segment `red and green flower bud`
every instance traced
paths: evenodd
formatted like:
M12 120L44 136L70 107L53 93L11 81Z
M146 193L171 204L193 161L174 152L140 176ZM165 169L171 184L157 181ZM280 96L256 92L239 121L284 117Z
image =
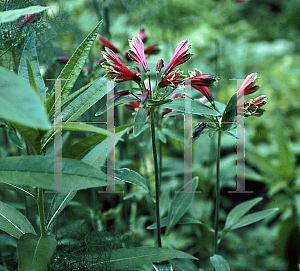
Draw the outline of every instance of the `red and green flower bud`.
M198 124L198 125L193 132L193 138L195 138L199 137L202 132L206 127L206 123L202 123Z

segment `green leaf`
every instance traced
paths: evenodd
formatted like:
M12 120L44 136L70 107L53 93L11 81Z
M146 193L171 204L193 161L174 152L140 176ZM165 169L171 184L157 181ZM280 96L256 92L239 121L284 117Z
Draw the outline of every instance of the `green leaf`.
M34 76L31 64L30 63L30 62L26 56L26 62L28 73L29 81L30 85L32 88L32 90L33 88L38 95L38 91Z
M191 113L197 115L205 115L218 116L221 114L212 108L196 100L191 100L192 112L188 112L186 113ZM174 110L178 112L185 113L185 99L181 98L176 98L178 99L172 99L172 102L165 105L166 108L169 108Z
M36 129L22 125L21 124L11 123L12 126L17 130L25 140L29 147L31 152L31 154L40 154L41 150L41 143L42 139L46 132L46 131Z
M0 202L0 229L3 231L16 238L20 238L23 234L28 233L32 233L36 234L34 229L32 225L22 213L21 213L13 207L9 205L2 202Z
M143 126L147 119L147 115L148 111L146 108L140 108L137 112L134 121L136 123L141 123L136 125L133 128L133 133L135 137L139 135L142 130Z
M85 91L81 94L75 99L62 111L63 121L75 121L85 112L93 105L104 96L107 92L107 81L108 80L100 79L97 81Z
M107 140L108 139L104 139L101 143L97 142L98 145L95 145L90 152L83 157L82 161L93 166L94 167L98 168L104 164L106 160ZM115 136L116 134L115 141L115 145L117 144L119 140L118 138L122 137L126 132L128 128L132 126L132 123L128 125L120 126L115 129Z
M274 209L270 209L257 212L253 213L243 217L237 221L231 229L231 230L243 227L261 220L267 217L272 214L278 210L278 208L272 208Z
M101 20L74 52L67 64L66 64L57 79L63 79L61 82L61 99L64 100L68 97L70 91L73 87L85 63L87 57L94 41L99 31L102 22ZM51 92L50 96L46 104L47 112L49 112L49 118L52 119L54 112L54 100L55 88L53 88Z
M191 192L196 191L198 184L198 177L195 177L187 183L184 187L182 191L184 192L180 193L177 193L171 203L168 213L168 225L166 231L166 235L167 235L169 231L173 228L188 209L194 198L194 194L196 193ZM187 192L187 187L191 187L191 191L188 191Z
M40 271L45 270L49 261L51 257L54 252L57 245L57 242L54 236L50 235L39 236L39 237L33 234L26 234L21 236L18 242L17 250L18 258L18 265L19 271Z
M42 76L40 72L40 70L37 53L35 45L36 32L33 32L33 33L29 38L24 47L21 58L18 73L18 75L23 77L24 78L29 82L33 80L34 80L35 83L37 88L38 95L42 98L45 103L46 99L46 87ZM32 72L29 73L28 65L26 59L27 57L30 63L29 65L32 69Z
M99 270L99 266L105 264L109 266L113 270L132 267L137 266L148 264L155 262L165 261L170 259L179 258L194 259L198 259L188 254L181 251L176 250L167 248L151 247L137 247L133 248L123 248L112 251L108 260L109 261L97 264L93 270Z
M126 196L123 197L123 200L126 200L131 198L135 196L141 197L140 196L150 193L148 192L150 191L143 189L137 189L139 190L134 190L126 195Z
M220 112L220 113L222 116L226 107L226 105L222 103L215 101L214 100L215 106L217 111Z
M43 11L49 8L50 7L35 6L31 6L26 8L20 9L15 9L13 10L0 12L0 23L5 23L14 21L18 19L19 19L19 17L27 15L31 13L38 13Z
M71 158L76 159L78 158L89 151L90 151L95 147L103 142L103 144L99 147L97 147L97 152L99 153L93 152L98 158L101 153L106 153L107 144L106 141L107 136L102 134L97 133L97 134L92 135L85 138L79 141L67 149L62 151L62 156L66 158ZM126 129L132 126L132 124L116 127L114 136L115 138L115 143L116 145L119 140L123 140L121 138L126 131Z
M35 199L36 199L35 195L33 194L24 187L22 187L14 185L7 183L1 183L0 181L0 188L8 189L16 192L21 193L27 196L29 196Z
M196 266L191 260L187 259L171 259L170 262L173 266L177 267L178 270L183 271L197 271L199 270Z
M230 269L229 265L225 259L220 255L214 254L211 258L210 256L210 260L216 271L230 271Z
M114 178L118 180L123 181L137 185L149 191L149 189L146 180L138 173L134 171L127 168L122 168L120 169L115 169L115 173Z
M107 136L106 135L108 134L109 136L113 136L113 133L111 133L105 129L95 126L91 124L81 123L71 123L63 122L62 125L62 130L75 131L93 132Z
M223 114L222 119L221 129L224 131L226 131L230 129L232 125L232 121L233 123L236 119L237 113L237 93L234 93L226 106L225 110ZM224 122L227 123L229 124L224 124Z
M244 203L239 204L232 209L229 213L226 219L226 221L224 229L225 230L232 228L239 220L242 216L243 216L254 206L263 199L262 197L258 197L248 201L242 202Z
M42 104L39 97L26 80L10 71L0 67L0 117L7 119L9 121L23 125L42 129L47 130L52 128L49 122L45 109Z
M12 127L8 127L7 131L7 135L8 137L18 148L23 149L22 143L19 137L16 132Z
M172 265L170 263L166 262L161 262L163 263L153 263L154 270L157 271L173 271Z
M53 156L39 156L32 155L30 156L10 157L0 158L0 182L4 182L16 185L24 185L47 189L48 190L54 190L54 160ZM62 158L61 162L62 172L62 190L67 191L85 189L95 187L106 186L106 175L100 170L80 161L66 158Z
M48 214L47 223L47 230L51 224L62 211L73 198L76 194L77 192L78 191L74 190L66 194L67 193L55 193L52 200Z

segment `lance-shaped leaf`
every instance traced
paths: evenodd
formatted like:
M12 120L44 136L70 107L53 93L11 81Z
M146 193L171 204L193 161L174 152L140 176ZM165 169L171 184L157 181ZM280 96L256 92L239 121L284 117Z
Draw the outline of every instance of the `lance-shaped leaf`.
M229 265L225 259L220 255L214 254L211 258L210 256L210 260L216 271L230 271L230 269Z
M38 128L46 130L51 129L45 109L40 100L40 98L35 91L31 88L29 83L23 78L4 68L0 67L0 117L4 118L11 122L27 126L32 127Z
M221 127L223 131L226 131L230 129L234 121L236 121L237 111L237 93L234 93L230 99L223 113Z
M254 206L264 198L261 197L259 197L239 204L232 209L229 213L226 219L225 228L225 229L229 229L230 228L243 216Z
M62 79L61 84L61 96L62 100L66 99L70 91L73 87L84 65L93 43L99 31L102 21L96 25L96 26L84 40L79 46L71 57L67 64L66 64L57 79ZM54 112L54 100L55 88L53 88L50 95L49 99L47 101L46 107L49 114L49 118L52 119Z
M8 189L16 192L21 193L27 196L29 196L35 199L37 199L36 196L25 188L25 186L20 187L20 186L13 185L8 183L4 183L0 182L0 188Z
M21 236L18 242L17 250L18 258L18 265L19 271L38 271L45 270L48 263L57 245L57 242L54 236L51 235L37 236L33 234L26 234Z
M73 198L75 196L77 192L76 190L73 190L68 193L55 193L52 200L48 214L47 221L47 229L49 228L51 224L62 211Z
M114 178L118 180L123 181L130 183L135 184L149 191L149 189L146 180L138 173L134 171L127 168L122 168L120 169L116 169L114 173Z
M190 112L185 112L185 99L181 98L172 99L172 102L163 105L167 108L175 110L177 112L185 113L189 113L197 115L204 115L219 116L220 114L219 112L208 106L196 100L191 100L191 105L192 111ZM185 98L188 99L190 98Z
M170 260L169 260L171 264L179 270L182 271L197 271L199 270L193 262L189 259L172 259Z
M0 229L3 231L16 238L20 238L23 234L28 233L32 233L36 234L36 233L32 225L22 213L21 213L13 207L9 205L2 202L0 202Z
M198 177L195 177L187 183L183 188L183 192L182 190L181 193L177 193L171 203L168 213L168 225L166 231L166 235L173 228L188 209L194 198L194 195L198 185ZM187 188L191 188L189 192Z
M134 136L138 136L141 132L145 122L146 122L147 118L147 114L148 110L145 108L140 108L137 112L134 121L136 123L141 123L136 125L133 128L133 132Z
M0 12L0 23L4 23L11 22L18 19L19 17L27 15L31 13L38 13L43 11L49 8L50 7L35 6L31 6L26 8L20 9L15 9L13 10Z
M107 80L103 79L99 79L91 86L85 91L77 97L62 111L63 121L75 121L85 112L93 105L103 97L107 92Z
M29 38L24 47L19 67L18 74L24 78L29 82L34 82L37 91L39 96L42 97L42 98L45 103L46 99L46 87L43 79L41 75L40 70L37 53L35 45L36 32L34 32ZM30 64L27 63L26 58L28 59L29 63Z
M106 262L100 263L97 265L94 264L95 268L92 270L99 270L99 266L102 266L103 264L108 265L111 270L115 270L119 269L126 268L148 264L155 262L159 262L177 258L198 259L193 256L188 254L181 251L176 250L167 248L151 247L136 247L134 248L123 248L114 250L110 253L109 257Z
M153 263L154 270L157 271L173 271L173 269L171 263L165 262L161 262L163 263Z
M0 158L0 182L4 182L16 185L24 185L47 189L53 191L55 186L54 175L54 160L53 156L39 156L32 155L28 156L10 157ZM66 158L62 158L60 167L62 168L61 174L62 178L62 184L57 184L62 186L62 190L67 191L85 189L93 187L106 186L106 175L100 170L80 161Z

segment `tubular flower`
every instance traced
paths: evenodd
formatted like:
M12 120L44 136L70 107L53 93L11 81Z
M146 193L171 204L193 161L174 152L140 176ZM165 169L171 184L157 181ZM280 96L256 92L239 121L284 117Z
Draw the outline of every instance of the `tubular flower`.
M178 69L177 70L170 73L165 77L163 78L159 84L159 87L163 87L170 86L174 88L174 87L178 86L178 85L183 83L186 76L182 74L184 73Z
M159 43L156 43L148 47L144 50L144 53L149 55L153 54L157 54L161 51L160 50L158 47Z
M247 117L254 116L261 116L266 110L263 108L262 107L267 103L266 99L267 99L266 95L262 95L254 99L250 100L249 102L245 102L238 104L237 109L237 114L240 115Z
M112 50L113 52L118 53L119 51L108 39L103 36L99 34L97 36L102 43L103 48L107 47L108 48Z
M259 85L257 85L257 80L258 82L259 77L257 77L257 73L253 73L249 75L248 75L244 81L243 82L240 88L237 93L237 100L239 100L242 96L251 94L257 91L259 87Z
M135 112L138 111L139 108L141 108L140 103L137 101L131 101L133 102L129 102L125 104L125 107L130 110L135 111ZM150 111L147 107L147 117L151 116L150 115Z
M217 77L213 75L207 74L203 74L198 70L196 68L195 72L191 73L192 77L185 80L187 84L189 81L193 87L197 85L198 86L210 86L214 85L215 81L217 81Z
M111 49L107 48L106 47L106 52L102 51L102 53L104 57L107 61L103 62L102 65L107 71L106 77L108 77L111 79L115 79L115 82L122 82L130 80L132 80L138 83L141 81L141 78L137 75L132 72L118 57Z
M148 38L146 31L146 29L142 28L140 28L138 32L138 38L140 38L144 44L147 40Z
M41 15L38 13L31 13L27 15L26 15L23 20L22 20L18 26L21 27L22 27L26 24L31 23L37 21L41 18Z
M158 72L159 73L164 66L164 63L162 59L160 59L157 64L156 67L156 72Z
M129 44L131 48L128 52L130 57L141 65L145 72L151 71L145 57L144 49L144 45L141 39L139 38L133 38L130 42L129 40Z
M191 45L188 40L182 40L178 45L171 60L164 70L163 74L164 73L166 75L177 66L184 63L190 59L192 54L187 52L190 50L191 46Z
M70 59L70 57L57 57L56 60L58 63L63 64L67 64L67 63Z
M198 125L193 132L193 138L197 138L199 135L200 137L200 135L206 126L206 123L199 123Z
M121 91L114 94L113 97L114 102L121 98L122 97L129 94L130 92L127 90L123 91Z

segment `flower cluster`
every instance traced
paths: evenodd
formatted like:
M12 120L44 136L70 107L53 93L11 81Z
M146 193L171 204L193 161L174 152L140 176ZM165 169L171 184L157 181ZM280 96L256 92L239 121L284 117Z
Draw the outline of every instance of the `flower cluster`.
M142 75L140 69L137 67L132 71L122 62L116 54L116 51L111 43L102 38L103 42L107 45L105 49L102 53L105 60L102 65L107 71L106 77L113 79L117 83L131 80L136 82L139 86L142 94L141 100L137 102L143 106L146 106L149 99L157 101L161 99L166 98L171 95L174 90L185 83L189 84L203 94L212 105L214 100L214 99L207 87L212 86L217 79L217 77L209 74L203 74L198 70L191 74L191 78L187 78L180 69L173 70L178 66L186 62L190 59L192 54L190 53L191 45L188 40L184 40L179 43L170 62L166 66L159 77L160 72L164 66L164 62L161 58L157 63L156 68L156 82L155 87L149 87L150 77L150 68L145 56L147 50L144 47L143 38L145 41L145 33L141 30L138 36L129 41L130 48L128 51L128 55L131 59L139 64L146 75L145 81L142 80ZM166 89L167 87L171 87L172 91L165 95Z

